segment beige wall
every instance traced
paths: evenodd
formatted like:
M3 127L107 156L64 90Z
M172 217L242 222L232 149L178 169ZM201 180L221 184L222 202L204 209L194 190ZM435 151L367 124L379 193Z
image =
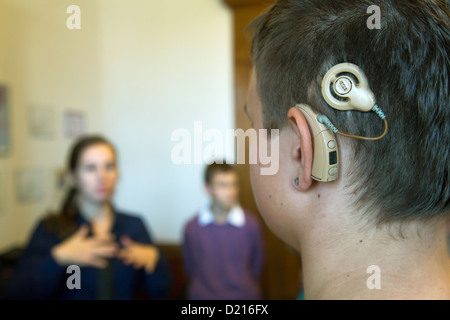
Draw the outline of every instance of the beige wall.
M201 188L202 165L174 166L170 157L174 143L170 140L172 131L178 128L185 128L192 131L195 120L202 120L204 127L225 130L233 127L233 113L231 39L231 13L220 0L126 0L38 0L0 0L0 83L8 85L10 92L11 149L7 157L0 157L0 171L6 180L5 189L0 191L6 198L6 207L0 215L0 250L24 242L38 219L59 203L62 193L57 191L55 184L56 170L65 165L67 151L72 141L63 135L63 114L65 110L82 110L87 118L87 131L105 133L116 145L120 154L121 180L114 200L118 207L143 216L158 241L180 242L183 224L207 199ZM15 183L17 171L35 167L43 172L42 190L45 194L41 201L25 204L18 201ZM53 109L55 133L51 139L34 137L29 133L28 119L30 105ZM82 30L68 30L66 26L66 8L74 2L81 7Z
M101 8L102 81L105 131L117 145L120 153L121 180L116 195L116 204L126 210L142 215L156 238L166 242L180 242L184 223L207 201L202 185L202 176L204 165L174 165L171 160L171 150L177 143L170 140L173 130L184 128L193 133L195 120L202 120L204 130L215 128L223 132L234 127L234 110L232 68L232 18L230 9L224 5L222 0L166 0L162 1L134 0L102 0Z
M85 111L89 131L96 131L100 126L100 52L98 44L99 31L98 19L84 19L83 30L69 31L66 27L66 9L71 1L43 0L36 1L24 0L0 0L0 83L8 85L10 92L10 136L11 148L7 157L0 157L0 170L6 179L6 188L7 198L6 209L0 217L0 248L24 241L35 222L40 217L59 200L54 183L55 171L64 165L65 157L70 141L64 137L62 123L63 113L67 108ZM16 183L17 171L30 168L43 171L42 191L44 196L41 201L33 203L21 203L17 202ZM34 137L30 135L28 122L30 106L53 110L54 138ZM83 0L76 3L85 8L86 16L98 16L98 5L96 1Z

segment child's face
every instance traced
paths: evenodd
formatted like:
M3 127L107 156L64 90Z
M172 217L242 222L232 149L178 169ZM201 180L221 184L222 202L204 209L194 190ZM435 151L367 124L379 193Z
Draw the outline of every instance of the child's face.
M217 172L212 176L212 180L210 184L206 187L208 192L215 203L220 205L224 208L229 210L230 208L238 202L239 192L239 183L237 173L233 171L227 172Z
M116 165L116 157L114 152L107 144L99 144L90 147L83 151L80 157L78 167L74 176L76 185L79 191L80 196L85 200L96 203L103 203L109 201L113 195L118 177L118 173Z
M297 177L295 160L296 156L292 154L292 147L296 142L293 135L287 129L280 130L279 153L279 171L274 175L261 175L261 167L266 167L259 163L250 165L250 169L251 181L256 203L262 216L272 231L292 247L297 248L297 244L295 230L296 219L292 219L292 212L295 206L290 203L294 192L292 184L296 175ZM263 121L261 103L257 90L256 83L256 75L254 71L250 81L247 102L247 113L255 130L263 129ZM258 134L257 142L259 147L261 136ZM268 142L270 146L270 138Z

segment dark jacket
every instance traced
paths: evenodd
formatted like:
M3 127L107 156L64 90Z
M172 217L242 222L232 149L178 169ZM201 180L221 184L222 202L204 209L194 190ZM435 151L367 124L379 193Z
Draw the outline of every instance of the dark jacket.
M33 299L94 300L100 298L99 288L105 288L100 279L104 279L104 274L99 269L91 267L81 267L81 289L68 290L67 281L72 274L67 272L67 266L59 266L51 255L51 249L63 241L56 234L49 232L42 220L36 228L15 269L14 275L10 282L7 294L7 299ZM171 276L168 263L164 256L160 252L160 259L153 274L146 274L144 269L138 270L126 265L120 260L114 258L110 260L109 277L112 287L112 299L129 300L138 298L161 299L167 298L170 292ZM154 244L141 218L122 213L116 212L112 232L118 241L125 234L133 240L143 244ZM77 225L89 224L80 214Z

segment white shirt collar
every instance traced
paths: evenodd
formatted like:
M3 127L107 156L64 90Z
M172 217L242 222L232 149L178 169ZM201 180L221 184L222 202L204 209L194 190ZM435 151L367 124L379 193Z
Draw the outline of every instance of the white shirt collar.
M243 210L241 206L237 205L232 207L227 217L227 222L231 225L238 227L243 227L245 223L245 215ZM209 205L201 209L198 217L198 221L201 226L205 226L214 223L214 216L211 211Z

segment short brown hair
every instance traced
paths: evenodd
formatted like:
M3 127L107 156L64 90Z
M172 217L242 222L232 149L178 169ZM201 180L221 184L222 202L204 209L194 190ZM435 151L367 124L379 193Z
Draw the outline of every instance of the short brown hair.
M234 167L228 164L224 163L219 163L215 162L210 165L208 165L205 171L204 177L204 181L206 185L209 185L212 181L215 174L217 173L236 172L236 171Z
M383 122L378 119L375 113L363 113L355 111L337 111L327 105L321 94L321 81L326 72L334 65L344 62L356 64L364 70L379 105L388 117L389 127L388 135L380 141L365 141L338 137L340 142L347 141L352 150L348 190L353 194L354 204L359 210L374 211L376 224L416 219L448 216L450 193L450 152L449 57L450 47L448 11L443 9L443 1L423 0L279 0L271 8L256 19L251 26L254 32L251 53L257 76L257 88L261 100L265 129L280 129L288 125L287 111L298 103L307 103L316 111L329 117L341 131L364 136L378 136L383 130ZM381 8L381 29L370 30L367 26L368 15L367 10L372 4Z

